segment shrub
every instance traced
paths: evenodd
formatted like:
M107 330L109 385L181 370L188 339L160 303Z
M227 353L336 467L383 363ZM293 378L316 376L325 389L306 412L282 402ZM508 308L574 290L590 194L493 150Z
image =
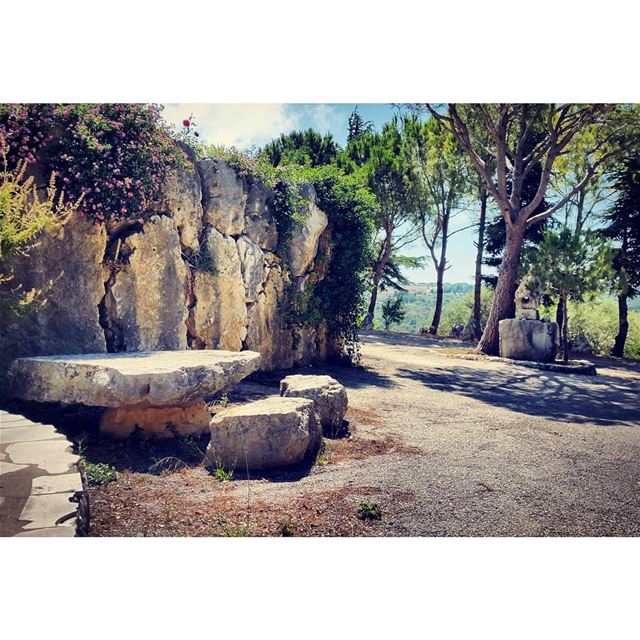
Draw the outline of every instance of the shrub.
M26 255L35 242L37 235L48 225L62 222L79 204L65 204L65 195L56 190L55 174L52 174L46 193L46 197L42 197L37 188L33 177L26 177L27 160L19 161L13 170L9 169L8 156L9 148L4 139L0 136L0 160L1 164L0 179L0 264L9 257L18 254ZM40 290L33 289L27 292L18 287L12 289L10 283L14 277L11 268L5 266L0 274L0 284L5 285L0 297L0 310L22 315L42 305L45 301Z
M168 128L161 116L161 108L157 105L135 104L80 104L76 105L5 105L0 110L0 135L4 135L10 147L9 162L16 166L21 160L30 163L41 160L58 175L68 197L75 200L83 196L80 210L87 218L96 222L145 219L151 216L168 172L184 163L184 154L171 139Z
M117 471L113 466L103 463L94 463L88 462L86 459L83 461L85 474L87 481L90 486L103 485L118 479L119 475Z
M470 292L462 297L452 300L444 306L438 332L442 335L449 335L454 325L460 325L465 326L469 320L473 311L474 292ZM494 290L487 286L483 286L481 293L481 325L484 329L493 302Z
M373 501L369 501L363 500L358 503L358 509L357 514L359 519L366 520L379 520L382 516L382 512L379 504Z

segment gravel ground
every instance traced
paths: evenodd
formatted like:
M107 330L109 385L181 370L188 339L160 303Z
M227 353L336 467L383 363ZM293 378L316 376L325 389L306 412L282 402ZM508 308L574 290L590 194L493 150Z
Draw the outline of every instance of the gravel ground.
M182 472L185 482L205 486L246 515L250 535L278 535L284 521L295 535L506 536L632 536L640 533L640 363L596 358L599 376L593 377L543 372L492 361L463 360L446 353L458 343L403 334L377 332L363 335L362 368L313 367L304 371L331 374L349 389L349 418L354 430L351 441L330 441L326 457L307 474L219 483L195 470ZM96 535L132 535L135 522L119 528L107 514L123 488L121 481L92 491ZM242 385L232 402L274 391L278 375ZM382 519L357 525L356 510L359 499L376 500L384 513ZM176 526L169 511L161 528L171 528L178 535L218 535L222 531L211 527L186 529ZM138 477L142 502L151 490L149 483L164 482L162 477ZM135 495L136 482L125 476L128 495ZM189 512L188 500L175 509ZM177 473L165 482L182 482ZM255 507L247 514L247 495Z

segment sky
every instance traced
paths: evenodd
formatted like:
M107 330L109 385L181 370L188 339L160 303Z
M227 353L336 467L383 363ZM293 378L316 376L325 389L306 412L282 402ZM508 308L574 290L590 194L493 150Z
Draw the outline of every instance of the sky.
M192 117L202 140L207 143L233 146L246 150L263 145L281 134L296 130L312 128L322 134L331 133L335 141L341 145L346 143L348 117L357 106L361 115L378 129L393 116L396 111L392 104L359 104L351 103L329 104L295 104L256 103L252 104L165 104L164 117L170 123L180 127L183 119ZM475 233L472 229L454 234L450 239L448 249L448 262L450 266L444 275L445 282L472 282L475 265ZM405 271L405 275L414 282L435 282L435 272L429 260L425 268ZM473 221L474 211L460 213L453 219L452 226L453 231L467 226ZM402 249L402 253L413 256L427 256L427 249L420 240Z

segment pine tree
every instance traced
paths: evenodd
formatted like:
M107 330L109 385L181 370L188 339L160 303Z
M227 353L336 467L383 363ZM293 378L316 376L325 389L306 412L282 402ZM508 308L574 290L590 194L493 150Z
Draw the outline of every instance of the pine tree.
M609 225L600 231L603 236L610 239L617 245L613 258L613 267L614 271L613 288L618 297L619 329L612 352L615 357L623 357L628 330L628 299L640 294L640 158L626 158L613 172L614 187L619 195L615 203L603 217Z

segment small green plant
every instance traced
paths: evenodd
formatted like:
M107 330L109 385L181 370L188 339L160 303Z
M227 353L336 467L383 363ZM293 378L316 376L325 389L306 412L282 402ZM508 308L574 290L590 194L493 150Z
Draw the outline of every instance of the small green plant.
M294 529L292 521L289 519L282 525L281 530L281 536L284 537L293 537L294 533Z
M118 479L119 475L117 471L113 466L103 463L91 463L85 459L83 460L85 473L87 481L90 486L103 485L107 484Z
M217 402L218 405L224 408L226 408L229 404L229 398L227 394L225 392L220 398Z
M362 500L358 504L358 510L357 514L359 519L364 520L380 520L382 516L382 512L379 504L373 501Z
M232 480L235 470L235 466L230 469L226 469L220 460L216 459L215 463L215 467L213 466L209 467L209 471L212 476L217 480L221 482L228 481Z
M233 471L227 471L222 467L216 467L213 474L216 479L221 482L228 481L232 479L233 475Z
M326 466L329 462L324 439L323 439L318 450L315 463L319 466Z
M224 527L223 532L226 537L245 537L249 536L249 529L248 525L244 524L233 525L235 526L228 525Z

